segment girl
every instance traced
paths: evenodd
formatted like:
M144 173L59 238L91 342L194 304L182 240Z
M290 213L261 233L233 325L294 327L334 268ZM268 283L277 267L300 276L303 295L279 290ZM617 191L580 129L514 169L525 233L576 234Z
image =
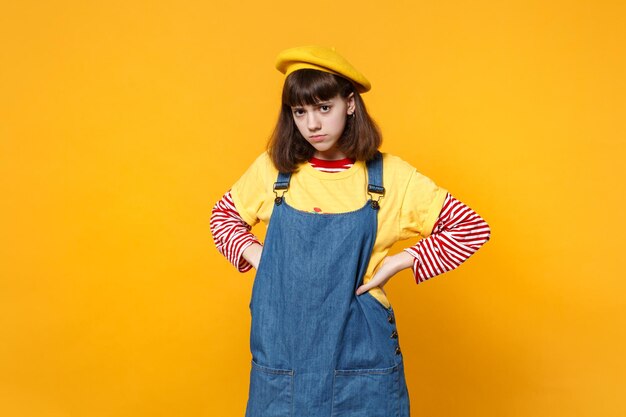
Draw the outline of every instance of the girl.
M342 416L409 417L409 400L394 311L382 287L400 270L411 268L417 283L456 268L490 239L490 228L480 216L399 157L380 153L381 134L360 96L371 88L368 80L332 48L308 46L288 49L277 55L276 68L285 74L280 115L266 150L213 208L210 225L217 248L241 273L256 268L250 304L251 318L250 346L252 355L246 416L338 417ZM397 254L388 256L388 250L396 241L420 236L418 243ZM264 245L249 230L260 220L268 225Z

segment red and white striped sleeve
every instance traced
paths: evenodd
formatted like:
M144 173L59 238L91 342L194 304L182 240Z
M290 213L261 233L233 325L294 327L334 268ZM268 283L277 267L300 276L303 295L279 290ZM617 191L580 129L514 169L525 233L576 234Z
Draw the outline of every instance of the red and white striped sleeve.
M229 190L215 205L212 210L210 221L210 230L217 248L219 252L227 258L229 262L235 266L239 272L246 272L252 269L252 265L247 262L242 256L245 249L253 243L262 244L250 231L252 227L243 220L235 207L232 197Z
M432 234L421 240L415 245L404 250L414 257L413 272L417 284L436 276L456 268L473 254L485 243L490 239L490 227L476 212L458 200L448 193L438 218L433 228Z

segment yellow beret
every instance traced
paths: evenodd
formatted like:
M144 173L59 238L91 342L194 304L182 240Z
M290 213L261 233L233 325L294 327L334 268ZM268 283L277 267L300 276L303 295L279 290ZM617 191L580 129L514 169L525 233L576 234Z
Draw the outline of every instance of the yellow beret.
M311 46L304 46L287 49L279 53L276 60L276 68L282 73L288 75L293 72L300 69L307 68L323 71L335 74L351 80L360 94L370 90L371 86L370 82L344 58L336 52L335 47Z

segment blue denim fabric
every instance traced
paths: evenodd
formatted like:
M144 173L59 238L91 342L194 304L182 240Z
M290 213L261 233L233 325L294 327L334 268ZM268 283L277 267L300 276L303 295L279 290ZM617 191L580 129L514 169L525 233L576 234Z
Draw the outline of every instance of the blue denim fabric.
M324 214L304 212L291 207L287 202L288 191L275 205L270 219L264 247L253 286L250 307L252 317L250 343L252 356L246 417L409 417L409 399L392 306L387 308L368 292L358 296L354 293L361 284L369 262L377 230L377 210L369 199L361 209L346 213ZM382 159L380 155L367 165L370 184L382 187ZM289 184L290 175L280 174L276 183Z

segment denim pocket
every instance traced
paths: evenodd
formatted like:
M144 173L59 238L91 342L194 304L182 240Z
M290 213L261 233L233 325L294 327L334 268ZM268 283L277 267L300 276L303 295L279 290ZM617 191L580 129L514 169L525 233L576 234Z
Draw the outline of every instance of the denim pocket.
M391 367L368 369L336 369L334 373L332 407L332 417L394 417L399 415L400 383L400 374L399 369L400 363Z
M249 393L245 417L288 417L292 416L293 380L294 371L290 369L281 369L268 367L257 364L253 359L251 365Z

